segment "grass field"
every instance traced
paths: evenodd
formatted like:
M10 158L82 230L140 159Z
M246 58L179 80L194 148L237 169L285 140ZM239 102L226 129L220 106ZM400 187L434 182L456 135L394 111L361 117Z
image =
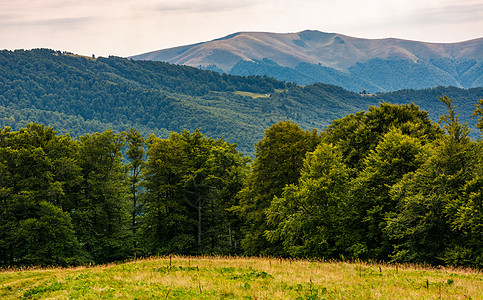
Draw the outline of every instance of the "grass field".
M249 92L241 91L236 91L233 93L238 95L245 96L246 96L254 98L266 98L270 97L270 94L262 94Z
M431 269L414 266L398 266L394 265L339 262L314 262L303 260L296 261L264 258L195 257L174 257L152 258L111 265L57 269L5 270L0 273L0 299L7 299L213 299L483 299L483 273L474 270L437 268Z

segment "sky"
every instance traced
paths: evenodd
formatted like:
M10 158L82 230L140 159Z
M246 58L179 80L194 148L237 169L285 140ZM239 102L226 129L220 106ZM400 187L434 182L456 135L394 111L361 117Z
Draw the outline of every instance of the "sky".
M390 37L429 42L450 43L483 37L483 0L169 0L0 0L0 49L21 49L44 48L71 52L83 55L107 56L112 55L125 57L157 50L207 41L242 31L256 31L284 33L312 30L336 33L363 38L386 38Z

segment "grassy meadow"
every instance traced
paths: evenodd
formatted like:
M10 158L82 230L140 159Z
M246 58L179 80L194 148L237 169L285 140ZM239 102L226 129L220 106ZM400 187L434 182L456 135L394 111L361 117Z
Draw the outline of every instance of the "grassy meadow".
M174 256L138 260L120 264L87 267L15 270L4 270L0 272L0 299L176 299L483 299L483 274L479 271L467 269L427 268L406 265L370 264L359 262L313 262L305 260L289 260L270 258L196 257L182 257Z

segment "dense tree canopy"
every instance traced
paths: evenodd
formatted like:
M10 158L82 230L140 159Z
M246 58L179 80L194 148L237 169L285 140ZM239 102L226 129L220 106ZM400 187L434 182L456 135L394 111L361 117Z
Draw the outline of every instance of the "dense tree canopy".
M349 173L347 168L342 161L342 157L335 147L321 142L314 151L307 154L300 178L296 184L286 185L280 199L275 195L267 212L268 223L275 229L264 232L270 241L282 240L284 251L291 256L306 257L330 257L338 253L344 252L343 242L349 232L343 232L342 221L343 216L341 212L345 211L347 207L345 197L348 191Z
M76 197L68 193L75 191L72 187L79 178L79 169L74 164L75 145L68 135L57 135L53 129L44 125L30 124L18 131L13 131L7 127L0 132L0 265L28 265L33 264L52 265L66 265L80 263L85 261L80 254L80 248L69 213L62 210L69 209L71 198Z
M54 127L59 133L68 133L75 138L87 133L102 132L110 129L116 132L127 131L132 127L146 137L153 133L160 137L167 138L171 131L200 130L209 136L222 137L228 142L238 144L238 151L254 157L254 144L263 137L265 129L280 121L289 119L305 130L324 129L334 120L364 110L383 101L394 104L408 104L413 102L428 111L432 120L437 121L439 115L445 113L445 106L434 101L439 94L451 94L463 121L467 121L471 128L476 128L476 119L471 119L475 99L483 98L483 88L461 89L454 87L439 87L422 90L409 90L373 95L360 95L337 86L319 83L302 86L263 76L251 76L243 77L217 73L186 66L174 65L153 61L138 61L117 57L100 58L85 57L69 53L44 49L0 51L0 127L9 126L16 131L32 122L47 124Z
M359 170L362 168L364 158L368 155L370 151L375 149L378 144L386 133L393 128L399 128L405 134L420 138L422 142L434 140L443 133L439 126L431 121L427 112L423 111L413 104L405 105L393 105L386 103L382 103L378 106L371 106L369 110L349 115L345 117L334 121L324 132L323 137L325 142L337 145L342 152L346 163L350 167Z
M220 139L207 138L198 131L191 133L187 131L179 133L172 133L168 139L160 139L152 135L148 141L148 160L146 164L145 181L146 193L145 197L146 205L143 227L150 254L164 254L173 252L184 253L228 253L235 252L240 233L235 216L227 210L236 203L236 195L243 185L248 160L236 151L236 145L230 144Z
M246 252L254 255L261 252L268 254L280 254L281 249L274 245L269 245L264 235L264 231L268 229L265 214L274 196L281 196L283 189L286 185L296 183L300 177L300 173L306 153L314 150L320 140L317 131L304 131L298 125L288 121L283 121L271 126L265 133L265 137L256 144L256 157L245 187L240 193L240 205L237 210L246 221L247 231L243 244Z
M166 139L153 134L145 140L141 133L132 129L118 133L109 130L72 138L66 134L59 134L51 127L32 123L16 131L7 126L0 131L0 266L45 265L63 266L116 261L141 256L170 254L235 254L322 258L353 258L483 268L483 221L482 217L483 159L482 142L470 140L468 125L460 123L452 98L442 95L439 100L448 110L441 118L442 127L430 121L427 114L414 105L391 105L386 103L335 121L321 134L303 129L288 120L275 123L266 130L264 138L257 143L254 162L239 152L236 144L205 136L200 130L173 132ZM481 114L482 99L475 115Z

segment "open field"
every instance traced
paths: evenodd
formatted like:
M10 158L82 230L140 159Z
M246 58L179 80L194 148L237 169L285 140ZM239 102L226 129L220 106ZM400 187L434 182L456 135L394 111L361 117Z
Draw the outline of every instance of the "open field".
M270 97L270 94L263 94L250 92L240 91L236 91L233 93L239 95L243 96L247 96L253 98L266 98Z
M470 270L439 268L431 269L414 266L397 266L393 265L339 262L314 262L303 260L294 261L271 258L185 257L173 256L140 260L119 264L91 267L81 267L65 269L21 270L7 270L0 272L0 299L28 298L33 299L483 299L483 275L480 271Z

